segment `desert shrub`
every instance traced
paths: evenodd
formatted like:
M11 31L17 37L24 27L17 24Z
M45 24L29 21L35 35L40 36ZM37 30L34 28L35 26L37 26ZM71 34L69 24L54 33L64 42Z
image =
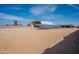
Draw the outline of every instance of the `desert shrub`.
M65 28L73 28L75 26L71 25L60 25L60 27Z
M27 26L31 26L31 24L27 24Z

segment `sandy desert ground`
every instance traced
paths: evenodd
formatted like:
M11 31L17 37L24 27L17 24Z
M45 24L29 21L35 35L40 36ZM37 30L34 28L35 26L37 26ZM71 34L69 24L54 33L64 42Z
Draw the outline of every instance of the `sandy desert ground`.
M60 42L60 41L65 40L63 38L73 32L79 29L75 28L61 28L51 29L47 29L39 30L31 28L0 28L0 53L43 53L45 49L50 48Z

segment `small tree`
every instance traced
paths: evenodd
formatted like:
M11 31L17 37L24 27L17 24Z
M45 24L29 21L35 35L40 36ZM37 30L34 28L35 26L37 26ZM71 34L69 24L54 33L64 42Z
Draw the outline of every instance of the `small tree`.
M14 25L17 26L18 25L18 21L16 20L14 20Z
M6 26L9 26L9 24L6 24Z

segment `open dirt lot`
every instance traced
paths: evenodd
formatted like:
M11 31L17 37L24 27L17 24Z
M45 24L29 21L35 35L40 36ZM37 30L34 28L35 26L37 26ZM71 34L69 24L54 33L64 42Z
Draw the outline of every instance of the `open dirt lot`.
M63 28L51 29L47 29L39 30L33 29L29 28L31 29L23 28L0 28L0 53L43 53L46 48L50 48L60 42L60 41L65 40L63 38L73 32L79 29L75 28Z

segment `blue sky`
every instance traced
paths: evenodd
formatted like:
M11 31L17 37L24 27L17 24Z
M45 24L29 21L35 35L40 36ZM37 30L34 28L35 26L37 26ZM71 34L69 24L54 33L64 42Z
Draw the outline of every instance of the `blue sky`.
M53 22L54 26L55 25L70 24L79 25L79 5L75 4L77 5L71 4L0 4L0 24L13 24L13 21L16 20L20 23L23 24L27 24L31 22L32 21L37 20L48 21Z

